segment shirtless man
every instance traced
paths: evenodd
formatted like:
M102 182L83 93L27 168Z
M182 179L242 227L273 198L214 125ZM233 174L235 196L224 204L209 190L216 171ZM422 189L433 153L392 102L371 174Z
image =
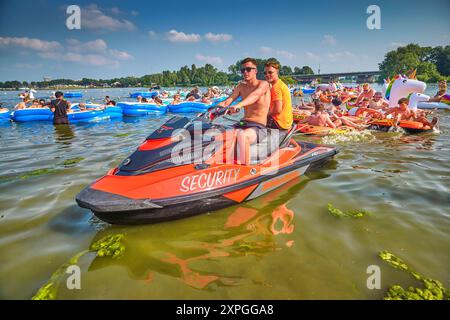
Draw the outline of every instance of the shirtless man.
M324 105L316 100L315 111L316 112L312 115L303 120L299 121L299 124L303 124L303 123L315 126L328 127L335 128L340 125L343 124L339 121L338 123L334 123L331 119L328 113L324 111Z
M423 123L425 127L426 126L433 128L436 124L438 122L438 118L436 117L433 118L432 122L429 122L426 118L422 116L418 116L415 112L409 109L408 106L409 100L406 98L401 98L398 102L398 107L391 108L386 114L386 116L393 115L394 124L393 125L394 127L398 126L399 121L404 120L411 120Z
M389 104L384 98L383 100L382 93L380 92L376 92L373 97L371 101L370 99L369 105L369 109L370 108L377 110L387 110L388 106L389 108Z
M370 87L368 83L364 83L362 87L363 89L363 90L359 95L355 103L356 106L358 106L361 101L365 98L370 99L368 100L372 99L375 93L375 91L374 89Z
M237 138L237 145L240 164L248 164L250 159L249 148L250 145L262 140L266 137L267 131L266 125L271 100L269 84L268 82L257 79L257 63L255 59L251 58L246 58L241 63L241 71L243 79L234 90L232 94L225 100L216 105L220 107L227 107L239 97L242 97L242 101L233 106L228 107L231 113L239 112L240 108L244 108L244 117L235 127L243 130L238 131Z

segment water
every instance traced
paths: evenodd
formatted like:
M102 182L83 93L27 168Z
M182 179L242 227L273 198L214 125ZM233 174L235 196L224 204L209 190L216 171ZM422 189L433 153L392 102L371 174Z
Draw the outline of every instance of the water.
M76 254L89 248L90 244L109 234L124 234L125 253L121 259L100 258L91 253L83 256L78 263L81 269L81 290L67 290L64 279L59 286L58 299L305 299L381 299L390 285L419 286L407 273L393 269L378 258L378 251L388 250L402 258L411 266L424 275L443 282L444 286L450 287L450 224L449 220L450 186L450 114L440 110L440 134L411 135L375 132L351 140L335 137L306 139L316 142L337 143L341 152L321 171L291 182L287 185L251 202L183 220L144 226L110 226L92 217L90 212L77 206L73 197L87 185L120 163L154 129L162 124L166 117L129 119L85 125L71 125L69 129L55 129L50 123L0 124L0 299L29 299L48 281L54 272ZM366 209L374 214L359 219L339 219L329 214L327 208L328 202L341 209ZM366 286L368 265L378 265L381 269L381 290L369 290ZM108 94L114 99L127 96L130 89L86 90L88 97L96 101ZM10 107L18 101L14 92L0 92L0 100ZM431 87L427 93L433 94L436 87Z

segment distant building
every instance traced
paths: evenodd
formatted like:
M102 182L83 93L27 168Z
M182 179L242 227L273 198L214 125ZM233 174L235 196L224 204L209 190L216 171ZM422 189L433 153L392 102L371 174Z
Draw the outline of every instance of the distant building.
M43 80L44 82L48 82L52 80L51 77L45 76L44 75Z

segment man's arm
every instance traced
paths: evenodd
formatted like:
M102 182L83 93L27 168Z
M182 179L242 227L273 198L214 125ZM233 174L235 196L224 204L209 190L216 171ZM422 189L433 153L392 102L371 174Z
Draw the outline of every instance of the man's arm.
M331 118L327 115L326 123L327 123L329 127L334 128L336 128L336 126L331 120Z
M275 102L274 100L270 110L270 114L275 116L281 114L282 110L282 101L280 100L276 100Z
M217 104L216 106L221 107L227 107L233 102L240 96L240 83L233 91L231 95L225 100Z

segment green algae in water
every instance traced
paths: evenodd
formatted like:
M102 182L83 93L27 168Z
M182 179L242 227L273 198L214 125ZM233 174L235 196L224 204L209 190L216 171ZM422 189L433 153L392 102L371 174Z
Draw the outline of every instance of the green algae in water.
M80 162L86 158L81 157L77 157L77 158L68 159L62 162L61 165L66 166L75 164Z
M69 261L58 268L56 272L53 273L49 281L39 289L37 293L32 297L32 300L55 300L57 296L57 289L61 283L67 269L70 265L74 265L78 263L79 259L85 254L90 251L86 250L79 253L72 257Z
M118 234L114 235L109 235L92 244L90 248L91 251L97 251L97 256L102 257L107 257L118 258L122 256L125 250L125 247L122 242L124 235L122 234Z
M420 288L410 287L406 290L399 285L394 285L389 288L385 297L383 298L386 300L437 300L450 299L450 291L444 287L442 283L436 280L424 277L409 267L404 261L388 251L383 251L379 253L380 258L385 261L394 268L409 272L412 276L423 284L425 288Z
M112 137L125 137L130 135L132 133L123 133L121 134L117 134Z
M49 174L54 173L59 171L56 169L45 168L43 169L38 169L24 174L19 177L21 179L27 179L33 177Z
M32 298L32 300L55 300L57 297L57 291L62 281L66 271L69 266L78 264L79 259L85 254L91 252L96 252L98 257L105 257L120 258L123 254L125 250L125 247L122 242L124 235L122 234L118 234L114 235L109 235L97 241L90 246L90 249L79 253L72 257L68 262L64 264L55 271L48 282L42 286Z
M367 211L363 210L350 210L345 212L339 209L334 207L332 204L328 203L328 210L330 214L336 217L341 218L362 218L365 214L370 215L371 213Z

